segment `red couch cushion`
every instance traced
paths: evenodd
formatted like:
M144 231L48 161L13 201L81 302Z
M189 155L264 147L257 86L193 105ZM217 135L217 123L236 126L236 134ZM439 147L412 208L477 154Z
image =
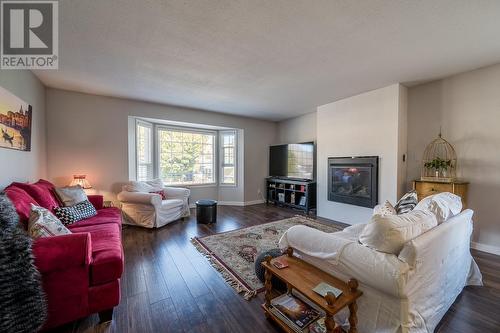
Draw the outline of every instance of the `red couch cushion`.
M121 212L118 208L115 207L105 208L97 210L97 215L77 222L71 225L67 226L73 233L73 228L76 228L96 225L109 224L116 224L121 226L122 221L121 218Z
M121 225L114 223L106 223L100 225L82 226L78 227L74 226L71 229L72 232L88 232L91 234L92 254L92 259L90 267L90 281L91 285L97 285L107 283L120 278L123 271L123 255L121 243Z
M47 181L41 179L37 182L32 184L24 183L14 183L11 185L21 188L40 204L43 207L51 211L55 208L60 206L57 198L54 193L54 185Z
M11 184L5 190L7 197L12 201L19 216L20 224L21 222L26 230L31 210L31 204L39 206L38 202L33 199L27 192L20 188L16 186Z

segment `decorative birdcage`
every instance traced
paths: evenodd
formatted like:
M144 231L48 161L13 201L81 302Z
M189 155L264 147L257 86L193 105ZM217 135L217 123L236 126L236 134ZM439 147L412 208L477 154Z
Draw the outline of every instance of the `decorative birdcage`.
M421 180L430 181L451 182L456 179L457 159L455 150L449 142L442 138L441 131L437 138L426 147L422 160L421 176Z

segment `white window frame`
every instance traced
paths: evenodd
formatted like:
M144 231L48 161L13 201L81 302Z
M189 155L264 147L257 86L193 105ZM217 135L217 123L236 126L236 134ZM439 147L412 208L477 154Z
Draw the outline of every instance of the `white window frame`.
M136 119L135 126L135 136L134 141L135 145L134 149L135 157L135 165L136 169L135 176L136 180L138 180L139 167L138 150L138 127L141 126L150 128L151 132L150 143L150 151L151 155L150 158L150 162L152 169L152 176L155 177L155 133L154 124L140 119Z
M218 155L219 159L219 185L225 187L237 187L238 181L238 131L234 129L229 130L220 130L218 135L219 141L219 151ZM233 158L234 164L230 165L224 165L223 145L223 141L222 136L227 133L233 134L235 139L234 142L234 154ZM234 167L234 183L224 183L223 167L231 166Z
M210 183L182 184L183 183L163 183L167 186L198 187L212 187L216 186L223 187L237 187L239 182L239 148L240 142L239 131L236 129L207 129L158 123L137 117L133 117L135 121L132 123L134 132L133 137L133 150L134 161L129 161L129 173L131 179L138 180L139 165L138 156L137 137L139 125L151 128L152 132L151 136L152 166L152 178L159 178L160 172L160 149L158 139L158 131L162 129L185 132L208 134L213 135L214 139L213 154L213 165L214 181ZM234 167L235 177L234 183L223 183L223 148L222 135L227 132L234 134L235 138L234 149Z
M153 169L154 170L155 178L160 178L160 146L158 142L158 132L163 129L174 131L195 133L202 134L209 134L214 137L213 148L213 153L212 166L214 175L213 177L214 181L209 183L194 183L190 184L176 183L165 183L166 186L172 186L195 187L209 187L217 185L218 176L217 159L219 155L217 151L218 143L218 131L213 131L201 129L178 126L172 126L160 124L154 124L154 139L156 147L155 152L155 161Z

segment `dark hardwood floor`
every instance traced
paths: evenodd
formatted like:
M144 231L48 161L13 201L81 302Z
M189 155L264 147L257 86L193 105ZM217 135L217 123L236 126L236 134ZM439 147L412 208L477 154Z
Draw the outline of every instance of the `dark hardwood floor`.
M278 328L265 319L259 304L263 303L263 294L247 302L230 288L208 262L190 243L191 237L208 235L286 218L296 215L296 211L263 205L256 205L245 207L219 206L217 224L212 226L197 225L194 217L184 221L178 221L157 230L151 230L135 227L123 227L123 243L126 261L124 274L121 282L122 298L120 305L116 307L111 323L99 324L97 314L53 331L67 333L100 332L138 333L143 332L232 332L279 332ZM485 287L467 287L443 319L436 332L445 333L500 332L500 257L480 252L474 250L473 255L477 260L484 277Z

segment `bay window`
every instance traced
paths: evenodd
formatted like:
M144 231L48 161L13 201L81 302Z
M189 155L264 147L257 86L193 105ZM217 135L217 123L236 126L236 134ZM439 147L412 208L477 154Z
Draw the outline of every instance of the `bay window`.
M222 185L236 185L237 163L237 130L211 130L156 124L137 119L135 128L136 154L136 179L140 181L159 178L167 185L214 185L218 183Z

